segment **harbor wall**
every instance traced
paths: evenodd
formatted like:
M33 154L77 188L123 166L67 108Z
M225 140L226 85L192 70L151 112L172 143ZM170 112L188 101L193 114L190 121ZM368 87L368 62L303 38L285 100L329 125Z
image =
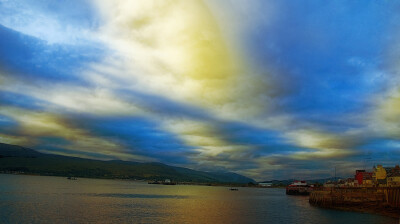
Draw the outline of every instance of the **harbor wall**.
M346 210L352 210L356 211L377 213L394 217L400 217L400 187L369 187L367 188L325 188L316 190L310 193L310 197L309 200L310 204L321 207L330 208L334 208Z

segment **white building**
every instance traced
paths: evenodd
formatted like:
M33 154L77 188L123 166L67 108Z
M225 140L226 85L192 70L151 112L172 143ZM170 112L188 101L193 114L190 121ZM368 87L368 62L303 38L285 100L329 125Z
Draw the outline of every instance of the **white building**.
M272 183L270 182L263 182L258 184L262 187L271 187L272 185Z

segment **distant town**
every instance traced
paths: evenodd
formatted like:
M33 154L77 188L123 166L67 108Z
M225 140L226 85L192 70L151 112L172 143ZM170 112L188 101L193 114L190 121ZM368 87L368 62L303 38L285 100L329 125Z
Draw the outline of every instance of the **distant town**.
M285 187L292 184L298 185L314 187L323 187L327 188L334 187L400 187L400 166L398 165L391 167L384 167L381 165L375 165L371 171L361 170L355 170L354 177L343 179L345 178L333 178L333 177L325 179L309 180L308 181L300 180L265 181L257 183L259 187Z
M342 179L337 180L339 181L329 181L324 184L324 187L400 187L400 168L398 164L394 167L383 167L382 165L378 165L374 166L371 172L364 170L356 170L355 173L354 178Z
M287 195L308 195L310 204L315 206L329 208L352 211L374 213L397 218L400 218L400 166L389 167L385 167L381 165L375 165L371 171L361 170L355 170L354 177L345 179L341 178L332 178L304 181L306 180L293 180L289 183L286 181L266 181L259 183L258 187L281 187L285 186Z
M400 218L400 169L399 165L392 167L385 167L381 165L378 165L373 167L372 171L360 170L355 170L354 178L340 179L336 181L329 181L323 184L323 187L309 189L309 200L310 204L321 207L331 208L363 212L375 213L393 217Z

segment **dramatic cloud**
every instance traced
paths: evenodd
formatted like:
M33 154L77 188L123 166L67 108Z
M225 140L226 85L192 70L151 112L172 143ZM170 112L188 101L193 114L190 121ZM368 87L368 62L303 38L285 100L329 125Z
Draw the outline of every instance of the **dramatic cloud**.
M57 2L44 0L36 2L0 0L0 142L23 145L50 153L102 159L117 159L137 161L156 161L204 170L228 170L251 176L257 180L293 178L328 177L336 166L340 175L349 175L354 169L379 163L392 166L400 157L400 85L398 60L400 51L398 2L346 2L334 1L327 3L311 0L300 3L289 1L254 1L250 4L239 1L163 0L149 1L79 1Z

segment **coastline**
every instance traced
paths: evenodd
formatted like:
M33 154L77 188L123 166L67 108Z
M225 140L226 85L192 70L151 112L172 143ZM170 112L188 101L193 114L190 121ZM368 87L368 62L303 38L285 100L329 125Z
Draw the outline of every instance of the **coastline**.
M177 185L185 185L206 186L214 186L219 187L217 186L226 187L241 187L262 188L266 188L264 187L259 187L258 185L254 185L238 183L230 183L208 182L203 182L205 183L199 182L174 182L176 186ZM73 176L79 180L80 178L89 179L109 180L128 181L140 182L144 182L149 183L147 182L152 181L152 179L135 179L125 178L105 177L101 177L77 176ZM56 175L48 175L37 173L23 173L1 172L0 170L0 176L1 174L8 175L29 176L36 176L53 177L68 178L68 176Z

